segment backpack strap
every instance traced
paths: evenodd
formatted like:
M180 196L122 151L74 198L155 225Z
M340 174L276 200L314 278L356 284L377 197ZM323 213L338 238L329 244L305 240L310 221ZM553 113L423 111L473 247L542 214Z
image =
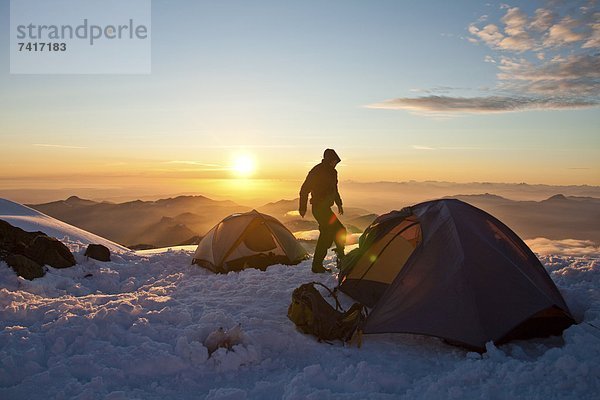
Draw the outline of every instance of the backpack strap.
M325 288L331 295L334 299L336 304L336 311L338 311L345 312L340 303L337 296L336 291L337 288L331 289L325 285L319 282L314 281L310 283L314 285L319 285Z

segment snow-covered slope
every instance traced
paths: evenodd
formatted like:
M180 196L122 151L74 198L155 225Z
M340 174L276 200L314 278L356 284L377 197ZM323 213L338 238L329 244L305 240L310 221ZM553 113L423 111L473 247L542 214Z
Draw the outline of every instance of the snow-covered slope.
M92 243L101 244L109 248L113 252L123 253L130 250L125 247L104 238L58 220L26 206L4 199L0 198L0 219L29 232L36 231L40 231L50 236L55 237L63 242L73 250L77 250L77 246L83 246Z
M252 269L226 275L216 275L190 264L194 248L118 254L110 264L87 260L77 253L78 265L68 269L51 269L45 277L30 282L19 278L4 263L0 263L0 399L278 399L594 399L600 391L600 257L543 256L542 260L580 323L567 329L562 337L511 343L497 348L490 344L487 353L480 355L447 345L434 338L410 335L367 335L361 348L316 342L313 337L299 333L286 315L293 289L303 283L317 280L333 287L335 275L315 275L310 272L310 260L295 266L271 266L264 272ZM243 342L232 351L218 350L210 357L202 343L209 333L221 327L230 328L240 322L244 333Z

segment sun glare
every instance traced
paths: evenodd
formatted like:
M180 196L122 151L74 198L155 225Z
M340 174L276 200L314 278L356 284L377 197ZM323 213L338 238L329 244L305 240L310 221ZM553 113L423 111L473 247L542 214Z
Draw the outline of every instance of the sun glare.
M239 177L248 177L252 175L255 171L256 167L254 159L250 156L245 154L236 156L233 162L232 169L235 175Z

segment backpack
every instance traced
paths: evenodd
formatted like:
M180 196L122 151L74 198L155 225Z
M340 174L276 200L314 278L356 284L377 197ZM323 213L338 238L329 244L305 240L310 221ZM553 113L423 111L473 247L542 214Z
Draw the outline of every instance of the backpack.
M359 303L354 303L347 311L343 311L335 293L324 285L318 282L311 282L300 286L293 291L291 304L288 308L288 317L302 333L315 335L319 342L324 341L339 340L345 343L357 342L359 348L361 344L362 334L362 328L368 314L366 307ZM336 309L327 302L315 287L316 284L325 287L336 301Z

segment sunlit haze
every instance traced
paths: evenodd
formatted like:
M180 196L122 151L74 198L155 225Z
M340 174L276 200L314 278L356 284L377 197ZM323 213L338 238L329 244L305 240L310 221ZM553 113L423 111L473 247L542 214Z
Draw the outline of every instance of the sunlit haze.
M187 1L152 1L152 71L146 75L10 75L9 70L9 1L0 2L0 145L2 149L0 189L26 191L89 188L106 191L111 197L195 193L237 201L295 198L308 170L321 160L324 148L334 148L343 160L337 167L340 181L374 182L381 181L519 182L567 185L600 185L600 113L598 4L594 2L515 1L511 2L433 1Z

